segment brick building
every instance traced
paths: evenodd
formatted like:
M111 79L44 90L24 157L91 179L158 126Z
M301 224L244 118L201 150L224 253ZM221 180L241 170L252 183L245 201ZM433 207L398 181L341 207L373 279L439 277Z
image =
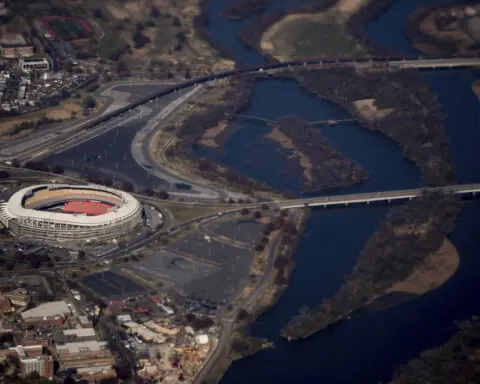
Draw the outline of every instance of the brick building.
M20 360L20 373L22 376L26 376L33 372L37 372L41 376L49 379L53 379L54 373L54 362L52 356L36 356L38 357L26 358Z

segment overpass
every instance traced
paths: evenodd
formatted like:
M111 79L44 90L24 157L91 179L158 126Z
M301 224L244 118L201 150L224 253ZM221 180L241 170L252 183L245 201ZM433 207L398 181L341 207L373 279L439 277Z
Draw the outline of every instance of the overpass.
M318 197L278 201L274 204L283 209L306 207L318 207L341 206L346 206L354 204L368 204L374 202L389 202L403 200L411 200L428 192L440 192L446 194L451 194L463 196L468 195L474 196L480 192L480 183L476 184L453 185L433 188L423 188L389 191L353 194Z

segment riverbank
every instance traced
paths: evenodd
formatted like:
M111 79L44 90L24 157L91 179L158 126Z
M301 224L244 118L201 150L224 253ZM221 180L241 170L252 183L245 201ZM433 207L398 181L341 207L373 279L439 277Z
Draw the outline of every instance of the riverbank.
M393 379L390 384L407 384L420 382L429 383L439 382L439 377L441 377L441 381L447 383L472 383L478 381L478 369L480 362L480 350L478 347L480 343L480 317L474 316L472 319L455 323L458 331L453 335L448 342L438 347L423 352L419 358L411 360L407 365L399 367L395 372Z
M405 27L405 35L416 49L428 55L441 56L474 56L480 54L480 49L468 25L470 18L475 16L480 10L480 6L467 4L456 6L426 7L418 9L410 16Z
M240 20L247 18L253 15L261 13L271 6L273 0L238 0L229 7L222 12L222 16L226 19L231 21Z
M384 8L388 7L391 1L373 0L328 0L324 1L313 1L309 5L286 12L277 12L261 15L256 18L237 35L238 39L249 48L256 49L269 59L280 61L295 59L348 56L362 56L372 51L381 54L392 53L391 49L379 45L369 39L364 30L364 25ZM314 37L319 35L327 38L318 39Z
M300 314L291 320L280 334L288 340L294 340L307 337L332 325L350 316L373 301L390 292L408 289L422 293L422 289L428 291L440 285L454 274L458 266L458 256L452 247L445 243L445 237L452 231L462 203L454 196L435 194L428 194L409 202L393 210L386 221L384 221L366 243L352 273L347 277L345 282L333 296L324 300L318 307ZM429 276L431 284L426 283L426 276Z
M318 11L310 8L307 13L303 12L299 13L290 13L270 25L261 35L257 45L263 54L269 55L279 61L285 61L304 58L333 57L348 55L362 55L366 53L366 49L354 38L349 35L346 26L350 18L368 4L372 0L338 0L334 5L328 8L323 7ZM316 38L320 35L321 39Z
M289 210L288 214L283 213L275 217L271 217L264 232L269 238L268 244L260 252L256 252L256 259L263 260L263 268L260 272L257 265L253 264L251 273L254 277L246 286L235 302L235 307L240 308L227 340L225 348L218 359L214 362L214 366L203 379L202 382L216 383L221 379L228 368L234 361L253 354L263 349L275 347L268 339L253 337L248 334L248 326L254 323L261 314L275 306L287 288L290 277L295 267L293 259L293 254L306 228L310 214L308 209L302 208Z

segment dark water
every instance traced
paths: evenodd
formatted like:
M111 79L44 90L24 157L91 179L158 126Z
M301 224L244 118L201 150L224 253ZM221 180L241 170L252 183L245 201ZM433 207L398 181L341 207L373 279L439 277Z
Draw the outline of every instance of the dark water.
M368 131L356 123L335 126L321 129L323 133L334 146L351 159L362 165L370 173L370 179L351 188L327 192L330 193L365 192L389 189L414 188L420 185L420 174L414 164L405 160L400 147L382 134ZM243 129L236 131L224 147L224 153L219 153L213 150L202 148L197 151L198 154L212 156L220 163L234 167L237 171L268 184L280 190L294 191L298 193L303 189L300 176L303 172L297 161L287 161L291 151L283 149L276 143L263 137L271 131L271 127L255 122L238 121L233 124L240 125ZM332 119L345 119L350 117L341 107L307 93L294 80L267 80L257 84L254 91L251 108L243 114L274 120L286 115L296 115L308 121L316 121ZM376 148L369 152L368 148ZM393 177L400 174L402 177Z
M380 311L369 311L334 328L332 332L322 332L303 341L287 343L278 337L279 331L303 305L313 306L334 292L342 283L344 275L350 272L360 251L388 210L386 206L352 207L345 209L314 210L305 236L295 254L296 268L289 287L277 306L261 316L251 328L252 335L269 337L278 347L235 362L220 383L376 383L389 380L395 367L419 355L421 351L444 342L454 333L453 322L480 313L480 302L471 300L471 292L480 291L480 281L477 277L480 261L477 255L480 243L475 224L480 220L480 203L467 201L450 238L460 252L461 264L455 276L441 287L423 296ZM438 95L438 100L446 116L445 127L450 140L452 157L458 171L459 182L480 182L480 165L476 156L480 133L480 106L470 87L475 75L474 71L427 72L424 77ZM355 125L326 128L323 132L336 147L370 171L371 176L368 181L349 190L344 189L339 192L408 188L419 184L419 171L401 156L401 150L385 137L367 131ZM226 146L226 154L216 154L217 160L278 187L299 190L298 180L293 177L285 177L280 169L286 155L261 138L268 129L260 125L240 122L246 129L236 132ZM342 109L311 97L292 82L274 80L257 84L251 109L244 114L273 119L292 112L308 120L343 117L345 113ZM459 3L464 1L440 0L397 0L366 27L370 37L400 52L412 54L417 53L401 33L407 17L417 6ZM243 47L235 38L240 28L248 24L248 20L234 23L226 22L219 17L219 11L229 3L221 0L210 0L211 9L210 30L216 40L224 46L235 59L248 64L260 64L263 60L259 54ZM275 8L292 7L299 2L275 1ZM258 161L248 163L244 160L246 152Z

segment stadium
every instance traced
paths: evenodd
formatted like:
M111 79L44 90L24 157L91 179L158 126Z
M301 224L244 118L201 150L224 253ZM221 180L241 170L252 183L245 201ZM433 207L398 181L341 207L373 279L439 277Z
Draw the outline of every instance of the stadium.
M52 184L32 186L20 190L11 196L9 201L0 205L0 222L12 232L17 237L46 242L70 242L74 243L85 242L110 241L119 236L126 234L136 227L142 219L142 206L134 197L125 192L96 185L79 186L73 185Z

